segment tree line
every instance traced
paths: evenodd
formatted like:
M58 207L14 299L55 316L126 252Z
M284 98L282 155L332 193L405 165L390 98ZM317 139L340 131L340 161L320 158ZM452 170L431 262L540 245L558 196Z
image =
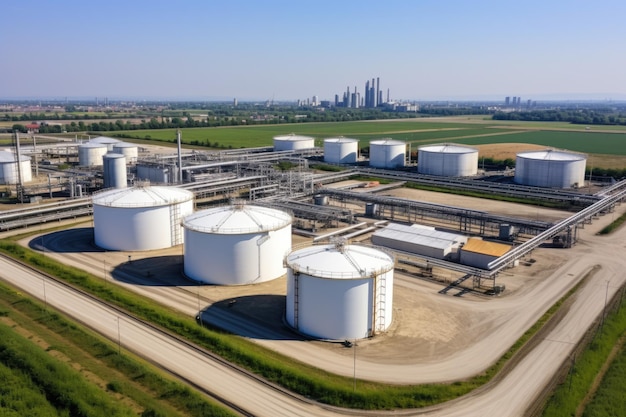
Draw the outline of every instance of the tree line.
M504 112L498 111L492 116L493 120L539 121L555 121L568 122L574 124L597 125L626 125L626 112L618 111L611 109L571 109L555 110L542 110L524 111Z

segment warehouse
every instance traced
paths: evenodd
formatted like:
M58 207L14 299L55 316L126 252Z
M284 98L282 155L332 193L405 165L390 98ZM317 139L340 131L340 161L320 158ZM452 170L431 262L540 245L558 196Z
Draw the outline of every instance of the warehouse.
M510 245L495 242L487 241L477 238L470 238L462 247L460 251L460 263L466 265L475 267L487 270L489 263L504 255L511 249Z
M439 231L434 228L417 225L411 225L413 226L391 223L386 227L377 231L372 235L372 243L376 245L433 258L449 260L458 260L458 248L468 240L465 236Z

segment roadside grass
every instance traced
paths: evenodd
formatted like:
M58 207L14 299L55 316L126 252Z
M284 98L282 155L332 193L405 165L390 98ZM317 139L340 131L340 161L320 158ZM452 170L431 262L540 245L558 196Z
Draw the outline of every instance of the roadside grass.
M263 348L243 338L217 330L200 326L191 318L123 288L109 285L98 278L78 269L67 266L19 245L15 241L26 237L22 235L0 240L0 251L56 276L105 300L126 309L141 318L147 320L210 350L224 358L292 391L311 399L332 405L342 407L375 410L409 408L419 408L440 403L459 397L488 382L516 355L520 353L531 339L558 310L561 305L577 290L578 286L570 291L544 314L495 364L482 373L469 379L448 384L432 384L399 386L360 380L355 383L353 379L332 374Z
M3 383L2 409L20 410L25 415L32 415L31 411L26 411L21 397L22 393L36 401L38 412L49 412L52 407L55 415L90 416L96 417L121 416L136 416L135 412L130 408L120 403L93 384L88 382L80 373L64 363L50 355L27 339L19 335L6 325L0 323L0 361L4 374L10 373L10 377L17 385L11 386ZM37 394L43 395L49 407L42 403L42 399Z
M573 366L566 378L547 401L542 416L547 417L576 416L580 406L584 407L583 416L604 417L621 417L626 416L626 400L624 396L624 386L626 386L626 351L622 342L619 354L611 364L591 402L585 406L585 399L592 388L596 377L606 363L613 348L626 334L626 304L620 301L617 311L613 311L608 314L601 328L585 349L573 363ZM624 296L624 289L620 297Z
M623 225L626 221L626 213L625 213L613 221L608 225L601 229L598 233L600 235L606 235L611 233L615 231Z
M585 409L582 417L622 417L626 416L626 401L624 397L624 388L626 385L626 350L623 343L619 354L611 364L592 400Z
M41 389L56 383L55 379L62 379L78 385L90 386L97 391L98 395L115 403L132 405L132 411L109 412L108 416L129 415L137 416L137 408L142 409L142 415L163 416L229 416L233 414L160 370L124 350L120 356L117 346L53 310L50 306L45 306L0 283L0 310L20 328L42 340L48 346L44 348L30 340L24 339L30 346L19 349L41 365L55 370L53 375L45 375L32 386ZM0 352L4 342L17 333L12 329L0 323ZM73 366L77 366L95 376L87 380L81 374L65 376L66 372L76 372ZM90 398L64 387L65 396ZM55 351L68 358L74 363L67 363L50 355ZM32 368L23 367L14 369L15 379L19 376L20 369L33 376ZM81 413L72 412L68 415L81 415L96 416L101 414ZM18 397L22 395L18 386L11 395ZM106 386L98 388L94 379L100 380ZM28 394L28 385L22 385L24 396ZM50 394L46 392L46 396L49 402ZM0 363L7 364L3 357ZM27 413L19 415L32 415ZM9 335L5 337L7 330Z

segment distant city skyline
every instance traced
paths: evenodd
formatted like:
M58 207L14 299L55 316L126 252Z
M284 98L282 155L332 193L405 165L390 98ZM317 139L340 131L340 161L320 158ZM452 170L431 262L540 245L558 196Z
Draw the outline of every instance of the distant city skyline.
M265 2L242 0L237 2L189 1L174 4L159 0L79 2L75 0L52 2L44 0L24 0L3 5L4 19L0 29L0 98L89 98L165 100L250 101L293 101L316 98L335 102L335 96L356 85L365 99L365 81L374 77L386 80L382 98L397 101L471 100L478 101L504 101L506 96L535 100L626 100L626 55L619 49L626 36L626 2L615 0L593 2L556 0L515 3L488 0L475 2L423 0L357 1L318 1L314 4L273 0Z

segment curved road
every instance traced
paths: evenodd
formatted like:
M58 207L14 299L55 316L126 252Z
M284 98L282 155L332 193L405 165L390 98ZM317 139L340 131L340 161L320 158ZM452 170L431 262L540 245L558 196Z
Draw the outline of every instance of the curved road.
M575 344L603 310L606 302L625 281L622 272L626 266L621 254L626 230L622 230L609 237L596 237L584 230L584 239L575 247L569 250L570 259L550 277L528 292L518 297L503 298L479 304L494 317L493 332L478 342L439 362L402 365L379 364L360 360L356 364L359 378L407 383L441 381L464 378L482 370L510 346L512 342L566 291L595 266L601 267L578 293L572 306L550 334L507 375L498 384L453 401L429 409L394 412L395 415L462 416L481 416L485 415L520 416L541 392L552 376L569 357ZM218 362L185 344L164 336L114 310L106 308L87 297L72 294L66 289L8 261L3 260L0 277L69 314L113 340L120 341L123 347L143 355L166 369L247 410L255 416L321 416L342 414L340 410L328 409L282 393L250 376ZM337 373L353 376L353 358L335 354L303 342L265 339L257 342ZM197 311L194 295L190 293L182 308ZM247 326L245 333L254 332L254 326ZM167 299L167 291L156 298ZM151 288L140 288L148 294ZM378 412L374 415L383 415L388 413ZM229 326L241 326L240 322Z

